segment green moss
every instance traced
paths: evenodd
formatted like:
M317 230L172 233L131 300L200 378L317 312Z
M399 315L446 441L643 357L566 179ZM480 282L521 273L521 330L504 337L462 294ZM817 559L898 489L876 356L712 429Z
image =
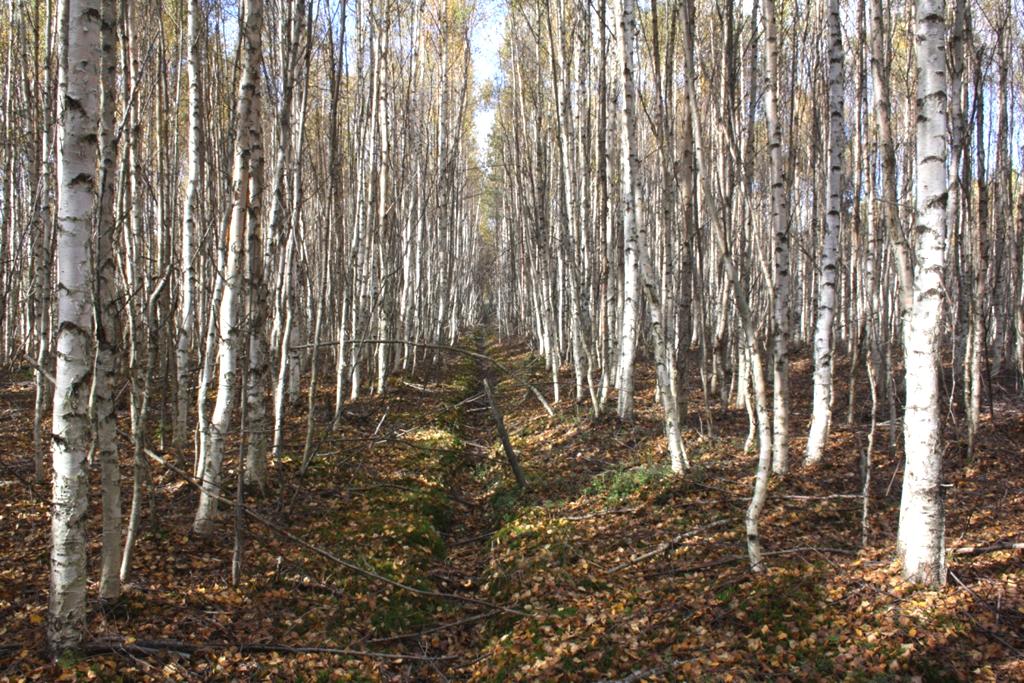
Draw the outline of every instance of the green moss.
M72 669L83 660L81 659L79 654L73 650L64 650L57 658L56 662L58 667L64 670Z
M522 500L522 492L516 487L509 483L502 483L494 490L489 499L490 506L495 517L500 520L506 522L513 519L521 506Z
M446 548L442 538L437 528L425 518L419 517L414 519L404 528L404 538L405 544L411 547L420 547L429 550L434 557L443 558L446 552Z
M604 472L594 478L587 487L585 493L604 498L608 504L618 504L629 498L640 491L661 483L670 476L670 469L665 465L644 465L625 469L617 469Z
M747 613L749 622L757 629L767 626L771 633L783 631L795 640L813 629L813 618L823 610L827 601L821 586L819 571L802 570L770 576L740 593L739 608Z
M435 606L432 601L420 599L409 599L403 596L393 596L383 600L374 611L371 618L371 622L376 632L389 635L417 630L433 622L436 618Z

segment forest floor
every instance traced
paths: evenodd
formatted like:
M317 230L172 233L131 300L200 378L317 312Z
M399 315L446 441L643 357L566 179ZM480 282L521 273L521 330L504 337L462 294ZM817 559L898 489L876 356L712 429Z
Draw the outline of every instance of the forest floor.
M925 680L1024 680L1024 558L1019 550L954 555L956 548L1024 540L1024 415L1021 402L996 394L995 423L985 417L975 458L968 462L957 424L947 424L947 543L951 552L949 585L941 590L916 589L902 581L893 559L900 490L899 458L888 450L888 426L879 427L873 464L867 548L862 548L860 461L868 432L867 400L859 400L852 427L846 424L846 387L837 385L836 418L823 466L773 478L762 524L768 571L754 576L747 566L742 518L752 484L755 454L744 452L747 414L713 404L710 436L699 390L692 393L685 437L693 467L682 477L670 474L650 367L639 368L636 421L590 418L586 407L563 399L550 419L529 391L491 364L465 355L441 353L431 372L394 377L386 393L349 403L341 428L332 432L326 406L314 414L316 454L304 477L300 473L306 422L305 408L291 407L282 459L271 466L269 491L249 497L242 583L230 583L233 516L226 511L218 534L203 540L189 534L197 491L178 471L192 471L192 452L158 451L172 467L154 463L145 526L123 598L100 605L91 584L86 652L51 665L44 650L49 540L48 487L30 485L32 385L25 375L6 376L0 388L0 680L287 680L424 681ZM526 344L464 339L465 348L482 350L549 393L549 377ZM485 375L491 379L529 485L521 492L508 470L481 387ZM803 433L810 404L810 367L794 364L793 433ZM98 474L93 472L89 524L91 576L96 577L99 539ZM131 464L124 445L125 505L130 497ZM792 460L802 461L803 437L792 438ZM331 387L323 387L317 405L331 405ZM235 458L228 458L226 481L234 481Z

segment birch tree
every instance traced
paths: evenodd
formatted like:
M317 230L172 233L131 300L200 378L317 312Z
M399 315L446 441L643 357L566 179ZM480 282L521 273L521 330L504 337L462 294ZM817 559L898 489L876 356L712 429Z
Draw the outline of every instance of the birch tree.
M87 582L86 547L87 474L85 461L90 442L88 377L91 366L91 330L93 311L90 235L96 200L97 180L97 133L99 122L99 75L101 63L101 6L99 0L63 0L60 5L62 54L59 69L57 136L58 218L56 245L57 263L57 337L52 440L53 478L51 572L47 637L55 655L79 645L84 637Z
M209 432L200 459L202 466L201 476L202 488L193 528L197 534L206 535L212 532L220 493L224 441L233 423L233 411L237 404L239 347L242 331L240 323L247 218L250 195L250 158L253 118L251 111L258 86L262 45L263 0L245 0L239 21L242 44L242 75L239 82L235 114L236 128L232 172L233 198L227 236L227 255L224 273L224 290L219 304L218 379L217 398L208 428Z
M95 426L94 443L100 464L102 484L102 535L100 597L114 600L120 593L119 575L121 555L121 497L114 397L115 365L118 353L118 330L119 307L113 249L116 226L114 212L117 181L116 170L117 145L115 123L117 59L116 28L118 13L115 0L101 0L101 94L99 144L100 163L99 176L99 207L95 241L94 330L96 347L93 371L92 404Z
M773 285L773 451L772 470L777 473L786 473L788 466L789 407L790 268L790 222L787 178L785 169L783 132L779 109L779 37L775 0L765 0L763 17L765 40L765 108L770 162L771 220L774 240L773 245L774 280Z
M634 369L640 312L640 278L637 239L635 228L635 193L627 170L630 151L628 147L628 131L630 124L625 118L625 112L633 105L626 100L636 96L628 90L626 73L632 68L625 64L626 54L632 44L632 34L626 37L627 24L632 33L635 20L633 16L634 4L627 0L612 0L614 8L621 2L620 34L617 41L617 59L623 78L618 88L619 116L618 126L622 134L620 143L624 160L622 184L623 196L623 271L619 342L619 359L617 375L618 399L618 414L621 419L631 419L634 411Z
M835 313L837 260L842 217L844 125L843 110L844 86L844 57L840 18L840 6L838 0L828 0L829 52L829 80L828 171L826 194L825 222L820 265L817 320L814 341L814 389L811 424L806 453L806 463L813 464L820 461L832 418L833 351L833 337L832 330Z
M664 416L672 470L678 473L689 465L680 432L678 404L668 353L659 294L650 257L646 229L638 228L637 205L639 194L639 157L636 128L636 114L634 78L635 44L635 0L622 0L621 34L622 38L623 100L622 156L623 216L624 234L628 253L632 244L642 277L648 313L651 319L651 333L654 339L656 371Z
M948 185L946 165L947 151L946 33L944 0L918 0L916 4L915 37L915 55L917 71L917 106L915 176L916 203L915 207L916 261L913 277L913 300L905 342L907 397L904 421L904 445L906 456L898 535L898 550L906 578L917 583L942 586L946 578L945 564L940 395L938 368L942 313L943 280L946 234L946 208Z
M194 294L196 277L193 256L202 162L202 98L200 25L206 22L201 10L201 0L187 0L187 56L188 102L187 175L183 207L180 249L180 281L181 301L176 344L177 398L174 428L174 443L179 447L184 446L188 430L189 407L192 395L193 347L195 320Z

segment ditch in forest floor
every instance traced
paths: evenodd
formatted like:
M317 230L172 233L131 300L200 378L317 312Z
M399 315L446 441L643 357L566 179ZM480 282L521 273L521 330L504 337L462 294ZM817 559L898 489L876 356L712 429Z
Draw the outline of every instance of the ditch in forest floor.
M883 450L877 453L871 549L859 550L859 502L820 496L857 490L860 431L837 426L825 457L830 466L774 480L762 528L772 567L762 578L747 571L740 521L749 491L754 457L741 452L746 419L740 410L719 412L716 438L703 438L691 424L686 434L694 467L680 478L668 472L650 368L638 367L637 420L594 419L565 399L550 418L523 385L463 354L442 354L433 372L395 377L386 393L351 402L338 432L320 424L322 443L304 479L298 476L306 415L289 417L283 461L273 467L270 494L248 501L252 509L307 541L384 578L424 592L453 594L488 605L421 595L356 574L250 521L243 584L230 587L230 514L212 540L188 536L196 492L167 469L154 468L153 511L138 549L137 569L121 600L105 607L91 602L90 636L131 642L180 641L200 646L197 651L117 652L49 666L43 652L49 511L43 486L36 501L16 479L4 480L0 575L0 677L225 680L616 680L632 675L649 680L767 679L934 680L1024 677L1023 569L1015 550L956 560L952 569L964 584L930 592L905 585L891 559L899 495L884 492L898 461ZM996 430L983 432L974 461L950 457L949 538L992 542L1017 531L1024 512L1024 419L1015 415ZM0 454L7 468L27 466L32 387L8 384L0 411ZM530 486L518 490L500 448L480 382L490 378ZM543 388L550 376L525 345L488 340L484 350L520 376ZM295 650L301 647L372 651L386 657ZM795 374L794 396L803 402L806 377ZM188 470L191 455L169 453L169 461ZM258 652L267 642L291 646L291 652ZM485 340L482 332L461 342L470 350ZM89 537L98 539L98 515L91 515ZM529 613L527 618L492 605Z

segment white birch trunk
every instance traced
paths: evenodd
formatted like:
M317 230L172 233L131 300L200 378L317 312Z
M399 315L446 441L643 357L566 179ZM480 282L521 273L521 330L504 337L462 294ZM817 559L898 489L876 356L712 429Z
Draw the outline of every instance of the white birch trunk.
M779 113L778 52L778 35L775 0L765 0L763 17L766 42L766 60L765 109L768 127L769 143L771 197L771 223L774 236L774 260L773 307L774 322L773 355L774 380L773 421L773 471L781 474L787 472L788 465L789 397L789 367L788 348L790 332L789 313L790 267L788 190L784 164L782 126Z
M246 291L248 295L248 346L245 394L245 411L246 445L244 475L244 483L263 489L266 480L268 441L266 434L267 388L269 374L265 328L267 308L267 287L264 277L263 247L262 198L264 187L264 157L262 145L261 96L258 90L254 95L249 124L250 174L250 189L246 231Z
M114 128L115 122L117 62L116 41L117 8L114 0L102 0L101 38L102 50L101 89L99 219L96 235L95 304L95 357L92 404L95 423L94 442L101 470L102 502L102 532L100 598L112 600L119 596L121 589L119 574L121 559L121 497L114 398L114 377L119 338L118 321L120 304L116 299L116 269L113 252L113 242L115 227L114 202L117 184L115 171L117 151Z
M85 460L89 446L89 423L88 410L92 312L90 236L95 203L97 150L96 141L99 112L100 26L100 0L64 0L59 8L64 49L60 65L58 103L58 228L56 241L57 263L57 353L53 410L52 441L53 474L51 570L47 637L54 656L81 644L85 625L87 580L85 522L88 488Z
M193 528L197 535L207 535L212 531L220 492L224 440L230 427L237 396L237 366L240 340L239 317L242 289L246 219L249 196L249 136L250 112L258 84L263 14L262 0L246 0L242 36L244 43L243 70L239 85L236 115L237 126L232 174L234 194L228 236L228 249L224 278L224 289L219 309L218 392L202 457L201 494Z
M947 111L944 0L917 0L916 10L917 117L916 130L916 203L915 232L918 236L913 284L913 300L905 342L907 398L904 420L904 436L906 459L898 535L898 553L903 563L903 576L916 583L939 586L945 583L944 520L942 481L942 453L938 367L942 311L947 191Z
M202 158L201 117L201 90L199 62L201 58L199 25L203 22L199 0L189 0L187 22L188 124L188 147L187 176L182 218L182 226L180 250L181 256L181 301L176 344L177 400L173 436L175 445L180 448L185 445L187 432L193 367L193 339L195 324L194 292L195 288L195 270L193 264L193 244Z
M631 179L625 173L621 179L624 205L623 243L624 261L619 337L619 356L617 376L618 398L617 408L620 419L632 419L634 407L634 384L633 380L639 320L639 266L634 225L624 217L633 215ZM634 93L626 91L624 59L625 37L620 35L616 41L619 71L622 76L617 101L618 124L623 157L628 154L628 139L625 112L629 105L625 102L627 97L635 97ZM613 10L621 3L620 20L620 31L625 31L627 4L630 0L613 0ZM635 27L635 19L630 8L630 20Z
M638 226L637 198L640 194L639 172L640 167L637 137L634 76L635 34L635 0L623 0L622 20L624 105L623 116L623 220L627 244L632 243L639 264L651 322L652 336L654 340L656 369L660 399L664 412L666 437L668 442L672 470L678 473L689 466L680 432L678 403L670 365L659 293L650 257L646 229Z
M706 172L709 167L705 152L704 137L695 85L692 49L693 35L692 20L686 7L681 13L687 46L684 50L684 78L687 101L690 108L696 164L700 185L712 222L715 244L720 253L721 261L733 291L736 308L740 318L743 340L750 362L753 379L759 438L759 451L753 491L744 519L749 560L752 571L761 572L765 570L759 532L759 522L767 497L767 490L772 458L772 439L765 374L751 314L748 295L730 251L724 222L718 208L723 199Z
M826 213L819 275L818 312L814 341L814 379L812 417L806 452L806 462L811 465L820 461L832 419L833 369L833 326L836 298L836 277L842 205L842 156L844 141L843 99L844 87L844 65L839 0L829 0L828 24L830 37L829 68L829 138Z

